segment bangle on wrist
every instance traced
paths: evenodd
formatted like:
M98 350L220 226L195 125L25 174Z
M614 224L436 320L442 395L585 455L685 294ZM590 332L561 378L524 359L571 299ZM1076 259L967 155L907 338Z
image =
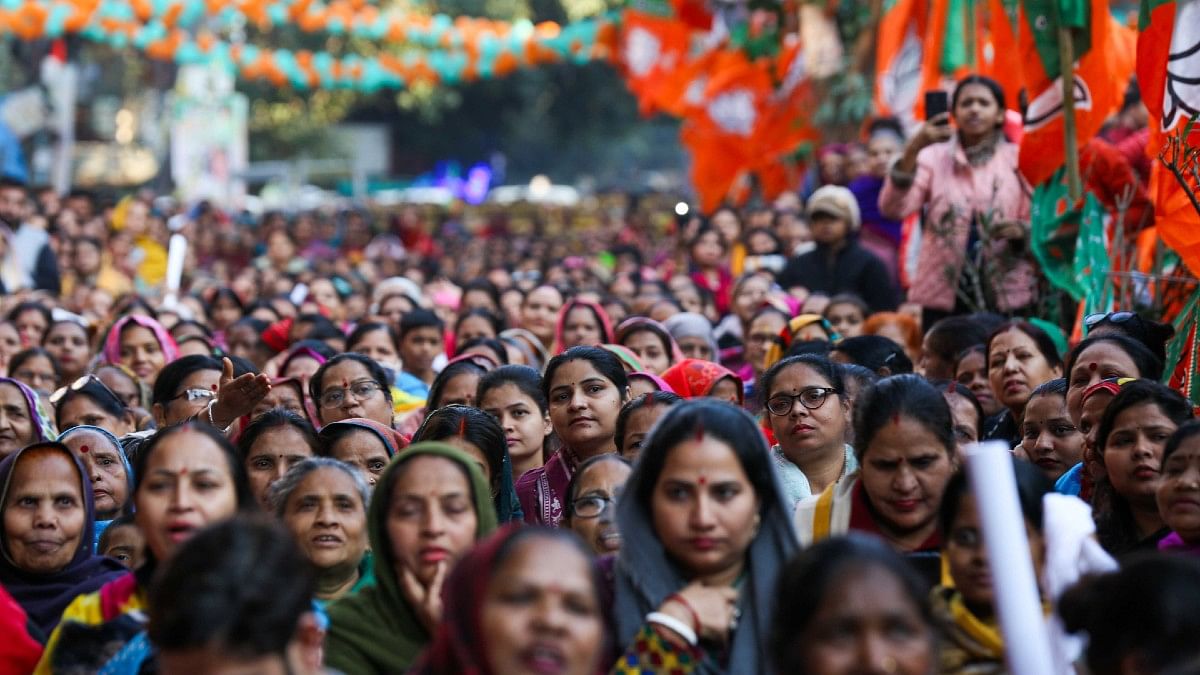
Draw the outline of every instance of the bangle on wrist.
M209 403L206 409L209 423L216 428L220 429L224 432L228 432L229 427L222 428L215 420L213 414L213 409L218 400L217 398L213 398Z
M678 593L673 593L667 597L666 602L674 602L682 606L690 615L694 632L698 634L700 631L701 622L698 613L684 597Z
M652 612L646 616L646 621L651 624L655 624L664 627L678 635L681 638L690 646L696 646L698 642L697 633L681 621L667 614L659 612Z

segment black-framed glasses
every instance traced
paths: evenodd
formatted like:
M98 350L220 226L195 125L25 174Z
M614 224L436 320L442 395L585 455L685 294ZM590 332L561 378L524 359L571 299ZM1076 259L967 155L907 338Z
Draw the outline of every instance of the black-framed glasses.
M96 390L100 395L109 397L118 404L119 408L128 408L127 404L101 380L95 374L87 374L77 379L69 385L62 387L58 389L50 395L49 399L50 405L57 406L68 393L74 391L80 391L86 388L94 382L96 386Z
M368 399L378 391L382 391L380 384L372 379L351 383L349 387L341 387L328 389L320 395L319 401L320 407L328 409L340 407L345 403L347 393L360 402Z
M823 406L830 395L841 394L837 389L830 387L810 387L803 389L799 394L778 394L769 398L765 405L770 413L777 416L787 416L793 409L794 405L797 401L805 408L809 410L816 410Z
M1139 318L1135 312L1127 311L1119 311L1115 312L1093 313L1084 317L1083 324L1089 330L1106 321L1113 324L1122 324L1130 321Z
M616 504L616 496L611 497L600 495L592 495L578 498L571 504L572 516L587 519L599 517L606 509L610 508Z

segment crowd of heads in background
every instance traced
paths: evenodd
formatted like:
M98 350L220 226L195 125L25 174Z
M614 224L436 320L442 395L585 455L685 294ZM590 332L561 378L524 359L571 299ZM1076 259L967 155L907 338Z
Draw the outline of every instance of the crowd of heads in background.
M208 204L186 211L144 192L111 202L83 191L64 196L1 181L0 459L1 618L27 671L214 672L233 663L262 672L433 673L608 672L1000 673L1006 659L981 512L963 461L972 443L996 439L1012 451L1019 506L1052 626L1092 638L1077 656L1094 673L1189 672L1199 655L1189 637L1200 627L1200 428L1189 400L1161 383L1171 326L1161 318L1122 310L1086 316L1081 341L1034 311L1041 285L1010 227L983 232L954 209L973 189L944 176L957 147L978 186L996 176L1001 221L1026 222L1028 197L1018 190L1000 90L983 77L963 81L952 99L953 134L932 120L909 135L890 119L871 124L862 144L826 146L802 187L772 203L677 219L650 198L620 213L599 203L586 208L434 213L426 210L229 214ZM971 246L1000 265L986 312L963 307L940 274ZM961 243L919 233L914 255L905 220L948 218ZM170 234L188 240L181 288L166 293Z

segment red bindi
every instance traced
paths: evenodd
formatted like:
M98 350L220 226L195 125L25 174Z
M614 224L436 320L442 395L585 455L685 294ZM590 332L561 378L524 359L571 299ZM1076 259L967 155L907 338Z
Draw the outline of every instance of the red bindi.
M345 390L345 388L349 388L349 384L347 380L343 379L342 384L342 386Z
M184 467L180 469L179 473L181 476L185 476L188 472L188 467Z
M898 426L900 423L900 418L899 414L893 414L892 419L892 424Z
M213 391L217 391L218 389L218 385L216 384L212 384L211 386L211 390Z
M1098 370L1098 364L1095 362L1091 362L1088 366L1089 370L1094 371Z
M707 484L707 477L702 475L698 477L698 483L701 487Z
M80 448L80 452L85 454L89 452L90 448L86 445L82 445Z

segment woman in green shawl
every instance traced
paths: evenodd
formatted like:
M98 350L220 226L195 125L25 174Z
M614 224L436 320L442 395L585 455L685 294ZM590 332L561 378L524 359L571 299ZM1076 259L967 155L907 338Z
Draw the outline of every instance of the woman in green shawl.
M425 442L414 444L395 457L378 481L368 512L368 535L374 555L374 582L329 606L330 625L326 643L326 666L348 673L402 673L410 667L429 640L441 617L442 583L460 555L496 528L497 520L488 485L476 460L445 443Z

